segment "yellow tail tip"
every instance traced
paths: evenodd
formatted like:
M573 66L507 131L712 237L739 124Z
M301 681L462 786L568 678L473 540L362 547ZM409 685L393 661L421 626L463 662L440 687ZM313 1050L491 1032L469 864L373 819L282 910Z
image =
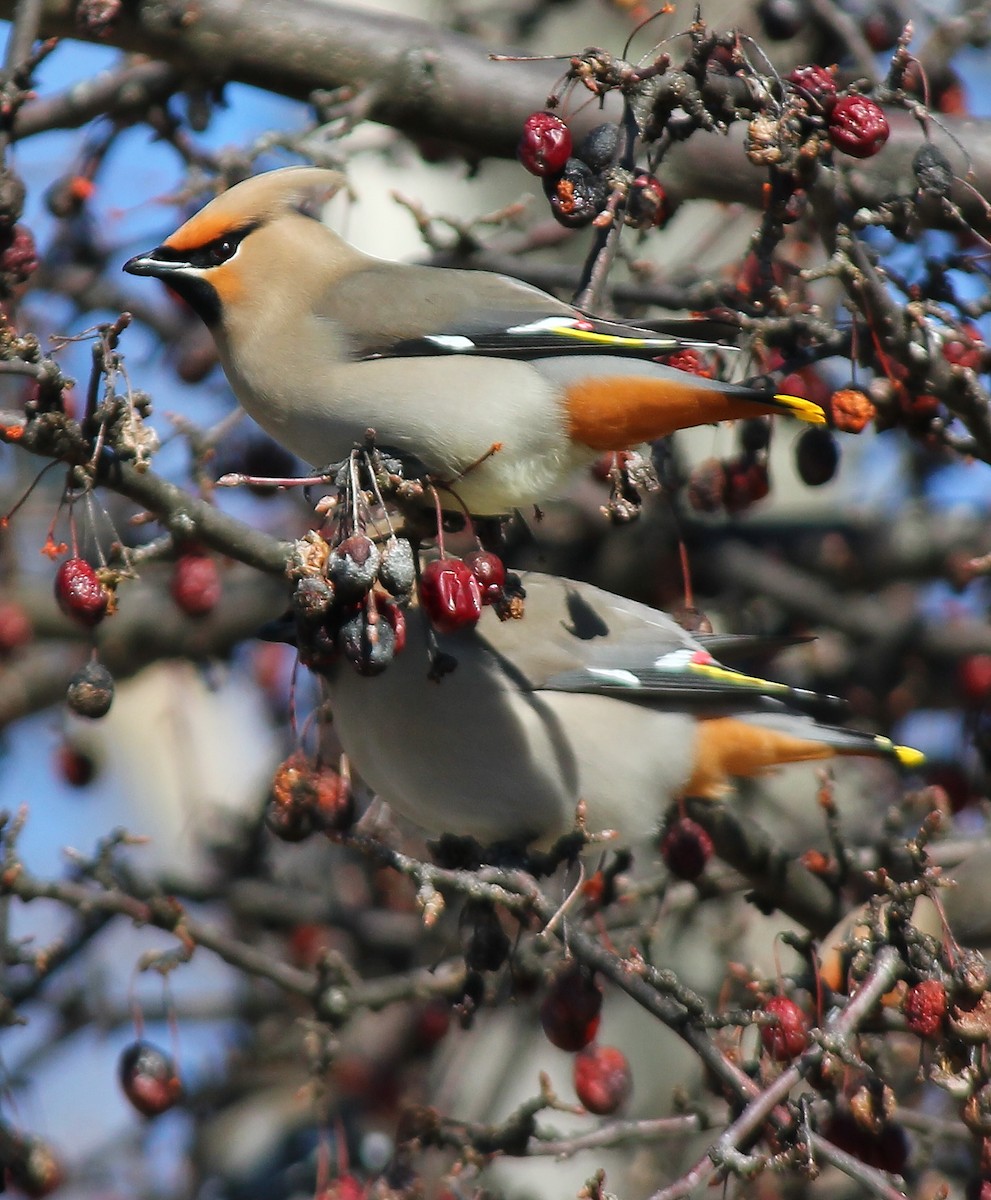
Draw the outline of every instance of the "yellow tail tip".
M773 399L795 417L810 424L821 425L826 424L826 417L824 412L818 404L804 398L783 394L776 394Z
M912 747L900 745L895 745L893 749L897 760L900 765L909 769L916 769L925 763L925 757L924 753Z

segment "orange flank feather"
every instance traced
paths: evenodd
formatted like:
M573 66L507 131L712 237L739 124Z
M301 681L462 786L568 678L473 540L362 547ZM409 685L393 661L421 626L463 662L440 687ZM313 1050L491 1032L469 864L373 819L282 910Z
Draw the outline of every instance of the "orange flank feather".
M727 391L664 379L649 379L642 376L590 377L567 387L566 400L571 438L595 451L618 450L666 436L681 429L728 420L790 411L801 419L819 423L825 419L817 406L793 398L767 396L765 404L758 392L742 393L728 385Z
M729 776L748 777L758 775L775 766L832 757L838 752L831 745L726 717L705 719L699 722L694 771L684 790L684 795L715 799L725 792Z

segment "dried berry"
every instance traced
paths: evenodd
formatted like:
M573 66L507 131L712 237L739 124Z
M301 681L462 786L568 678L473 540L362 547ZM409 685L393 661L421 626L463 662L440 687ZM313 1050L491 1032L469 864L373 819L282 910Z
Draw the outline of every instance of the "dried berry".
M420 598L422 606L436 629L444 633L451 633L476 624L481 614L482 604L481 588L470 568L461 559L444 557L427 563L422 572L420 582Z
M308 626L317 626L326 618L333 606L335 595L332 585L322 576L305 576L298 581L292 596L292 608L298 620Z
M991 654L973 654L962 658L958 664L957 675L960 690L970 704L975 706L984 704L991 693Z
M627 198L626 223L637 228L662 227L670 217L670 206L666 192L655 176L644 171L638 171L630 186Z
M804 0L761 0L755 11L767 37L772 40L787 40L796 36L807 24L810 18L809 6Z
M582 140L574 152L575 156L583 162L594 172L603 172L614 163L618 147L620 130L618 124L607 122L592 129Z
M390 540L383 553L379 568L378 577L383 587L395 597L405 598L411 594L415 583L415 565L413 552L409 541L404 538Z
M907 1025L911 1031L921 1037L932 1038L937 1036L942 1028L947 1009L947 998L945 986L937 980L927 979L921 981L910 988L905 996L903 1010Z
M540 1019L542 1028L549 1041L560 1049L568 1051L581 1050L594 1040L599 1027L603 993L592 972L576 962L569 962L557 971L540 1008Z
M118 1067L119 1079L124 1092L130 1102L139 1112L148 1117L154 1117L173 1107L181 1098L182 1088L172 1057L149 1042L137 1041L125 1048L120 1057Z
M348 828L353 818L353 796L349 782L340 772L327 764L312 762L304 752L296 751L278 767L273 778L271 795L265 816L269 829L282 840L293 842L301 841L316 831L333 831Z
M508 956L511 943L491 903L484 901L469 901L465 906L462 918L463 939L465 962L469 969L482 972L499 970Z
M795 68L786 76L786 80L797 89L817 102L823 110L828 110L836 100L837 88L834 71L821 66L812 64Z
M580 1051L575 1057L573 1075L575 1090L579 1100L587 1110L598 1115L609 1115L621 1108L628 1099L632 1091L632 1075L629 1063L622 1051L615 1047L592 1044Z
M120 16L124 0L77 0L75 18L77 31L84 37L100 38L106 36Z
M115 688L112 674L101 664L91 660L71 677L66 694L66 704L73 711L79 715L94 719L102 718L109 710L113 701Z
M902 32L905 23L903 15L895 4L882 2L871 9L862 23L865 38L872 49L877 52L885 52L894 48Z
M668 824L662 835L660 846L661 856L671 873L682 879L689 880L697 879L702 873L713 852L713 845L710 835L701 825L686 817L677 817Z
M772 432L772 425L769 417L753 417L739 422L737 428L740 446L745 455L753 456L767 449L770 444Z
M9 1139L11 1144L7 1147L2 1166L6 1168L7 1180L23 1194L36 1200L50 1195L60 1188L64 1180L63 1167L47 1142L33 1135L12 1135ZM4 1178L0 1170L0 1184Z
M829 430L822 427L810 427L803 431L796 442L795 451L796 468L799 476L809 487L823 486L834 477L838 466L840 454L838 443Z
M952 166L944 154L935 145L927 141L920 146L913 158L912 167L920 192L939 198L948 197L953 188L954 176Z
M839 98L829 113L827 126L830 139L836 148L853 157L861 159L871 157L880 151L887 140L890 132L888 122L883 111L877 103L865 96L855 94Z
M336 645L341 654L348 660L361 675L374 676L385 670L392 661L396 652L395 626L372 606L364 605L341 623L337 634Z
M788 1061L802 1053L808 1046L809 1022L804 1012L793 1000L782 996L772 996L764 1006L765 1013L777 1019L775 1025L762 1025L760 1032L761 1040L765 1049L772 1059L779 1062Z
M568 227L580 227L590 224L606 205L610 189L603 177L595 172L579 159L569 158L560 175L545 179L544 190L550 202L552 214L559 223Z
M363 534L355 534L343 541L332 550L327 563L327 576L334 588L337 599L344 605L359 603L374 585L381 562L381 554L372 539Z
M848 387L834 391L829 400L827 410L832 426L839 431L854 434L860 433L877 416L877 411L873 403L863 390L855 387Z
M686 498L689 505L697 511L707 513L721 512L726 486L726 471L724 465L719 459L709 458L697 464L691 469L686 488Z
M744 511L753 504L767 496L770 489L768 465L765 459L755 459L745 456L725 462L725 482L723 496L723 505L728 513L735 514Z
M36 271L39 264L35 240L29 228L22 224L16 224L12 230L9 241L0 254L0 272L8 276L13 284L23 283Z
M99 623L107 612L110 594L88 562L78 557L73 557L60 564L55 577L55 596L61 610L81 624L92 627Z
M216 606L221 596L222 586L217 564L213 556L200 552L188 552L180 555L174 564L170 590L176 605L189 616L200 617L209 614Z
M465 555L465 562L479 584L483 605L492 604L502 598L506 579L505 566L497 554L483 550L478 550Z
M572 150L572 135L566 123L555 114L548 112L534 112L526 119L522 137L517 150L520 161L527 171L541 177L557 175L564 169Z
M714 372L701 352L692 348L683 348L662 357L662 361L667 365L677 370L707 378L713 378Z

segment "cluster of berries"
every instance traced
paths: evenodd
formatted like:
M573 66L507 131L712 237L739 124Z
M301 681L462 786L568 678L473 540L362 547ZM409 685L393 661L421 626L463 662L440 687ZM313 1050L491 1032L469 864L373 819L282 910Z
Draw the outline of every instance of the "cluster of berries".
M667 198L659 181L647 171L638 168L633 173L615 172L620 138L619 126L606 122L590 130L576 147L567 123L554 112L538 111L526 118L518 152L521 163L529 172L541 178L554 217L562 225L573 228L588 225L605 210L613 192L620 187L625 194L623 217L625 223L640 228L663 225L670 213Z
M332 547L315 533L299 542L289 568L290 577L297 580L292 600L301 660L315 671L329 666L340 654L362 675L377 675L406 647L406 607L416 589L422 610L435 630L446 635L476 625L486 604L495 606L502 618L521 615L521 593L514 577L508 575L499 556L481 548L461 558L444 554L424 565L419 574L410 542L391 534L383 550L366 532L353 533Z

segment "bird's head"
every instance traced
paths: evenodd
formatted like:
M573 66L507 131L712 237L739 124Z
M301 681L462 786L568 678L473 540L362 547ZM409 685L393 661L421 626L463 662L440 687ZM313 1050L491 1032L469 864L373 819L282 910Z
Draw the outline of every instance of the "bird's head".
M122 268L133 275L157 277L185 300L210 327L219 324L225 308L248 297L270 295L273 267L292 277L295 255L303 262L312 261L315 225L321 228L320 240L331 239L335 246L345 246L321 221L323 205L337 192L348 187L345 178L336 171L312 167L288 167L249 178L215 198L152 251L132 257Z

